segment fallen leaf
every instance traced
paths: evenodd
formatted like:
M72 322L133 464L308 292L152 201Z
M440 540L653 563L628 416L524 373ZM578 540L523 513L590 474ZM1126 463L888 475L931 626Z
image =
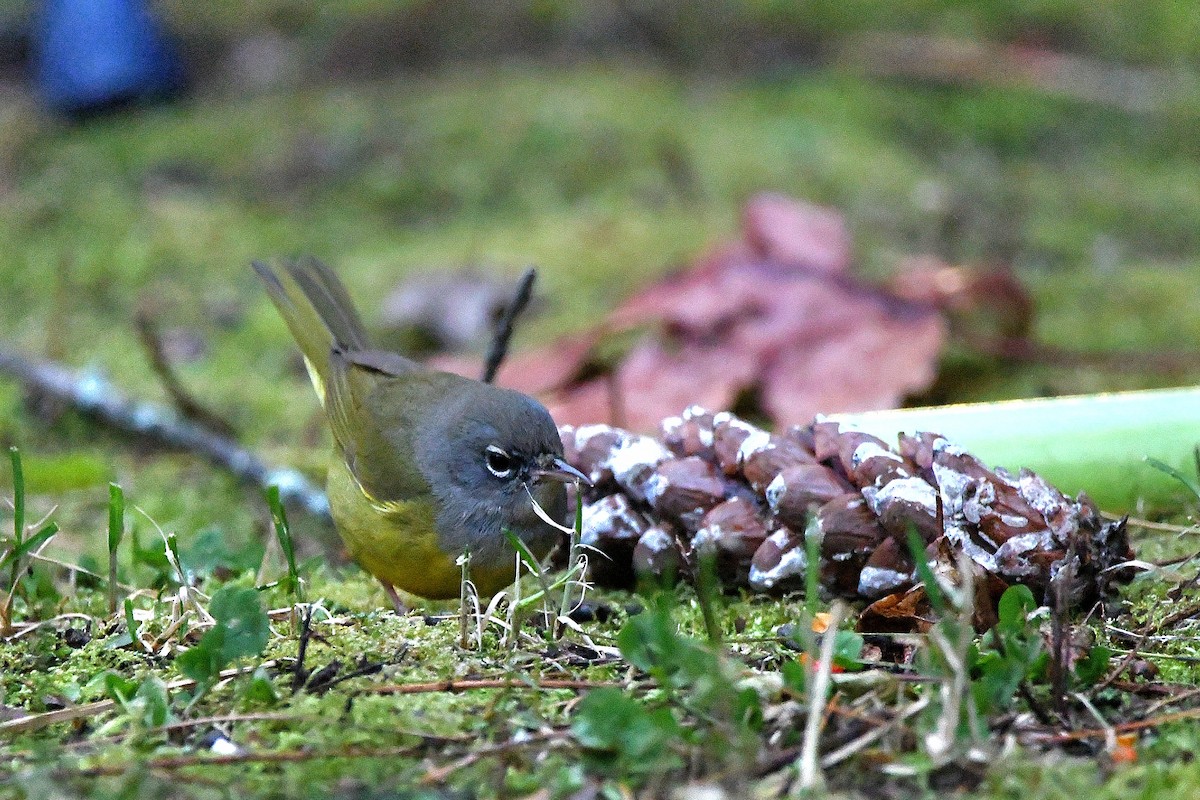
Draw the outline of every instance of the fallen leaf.
M894 593L881 598L872 603L863 610L855 629L865 633L899 633L926 632L933 626L933 620L930 616L930 607L924 587L919 585L901 593Z
M843 217L834 210L800 202L781 194L765 193L752 198L743 213L744 240L760 257L786 264L790 264L826 273L844 273L849 266L851 242Z
M847 275L851 257L850 239L840 213L773 193L753 197L744 209L742 240L719 247L690 266L642 289L618 306L598 329L511 360L501 372L501 383L541 396L560 425L608 421L636 431L653 431L661 420L695 403L714 410L750 409L769 417L777 425L808 422L816 414L893 407L933 382L937 358L948 331L942 313L926 300L907 300ZM608 335L640 333L612 365L589 361ZM472 370L450 365L456 371L472 374Z
M1136 745L1138 737L1136 733L1125 733L1116 735L1116 742L1114 747L1109 754L1111 759L1114 764L1133 764L1138 762L1138 753Z

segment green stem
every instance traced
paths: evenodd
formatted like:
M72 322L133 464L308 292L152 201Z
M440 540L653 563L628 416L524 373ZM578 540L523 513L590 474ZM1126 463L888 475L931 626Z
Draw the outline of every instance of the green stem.
M123 536L124 524L124 498L122 488L115 483L110 483L109 517L108 536L109 572L108 598L110 615L115 615L117 608L118 585L117 581L118 551Z
M12 468L12 475L14 491L13 498L14 548L20 548L25 531L25 490L22 464L19 449L14 446L10 448L10 457Z
M568 560L568 573L574 572L579 553L579 544L582 532L583 504L581 493L582 487L577 480L575 484L575 518L569 537ZM567 616L571 610L571 603L570 580L568 579L563 588L559 612L559 619ZM556 620L553 627L555 639L560 638L563 631L563 627L560 621Z

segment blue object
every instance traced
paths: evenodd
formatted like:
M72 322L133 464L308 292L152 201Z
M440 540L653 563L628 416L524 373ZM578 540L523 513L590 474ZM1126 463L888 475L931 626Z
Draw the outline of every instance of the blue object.
M46 0L42 4L32 39L32 59L35 88L42 101L52 109L71 115L85 115L128 104L165 99L183 90L184 71L178 54L153 15L146 0Z

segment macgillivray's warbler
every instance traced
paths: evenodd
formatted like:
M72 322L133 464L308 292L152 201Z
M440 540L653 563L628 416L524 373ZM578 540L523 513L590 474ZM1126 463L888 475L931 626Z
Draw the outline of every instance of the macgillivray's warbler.
M327 493L335 526L353 558L382 583L398 610L404 607L396 589L434 600L459 596L461 579L460 556L469 553L469 574L481 594L492 594L515 580L515 553L503 530L512 532L540 559L547 553L558 535L534 510L535 501L552 520L563 522L567 509L565 482L587 479L565 461L558 429L544 406L524 394L446 372L434 371L396 353L371 349L363 325L343 284L328 266L307 257L276 271L261 262L252 263L302 352L307 370L329 421L335 442L328 469Z

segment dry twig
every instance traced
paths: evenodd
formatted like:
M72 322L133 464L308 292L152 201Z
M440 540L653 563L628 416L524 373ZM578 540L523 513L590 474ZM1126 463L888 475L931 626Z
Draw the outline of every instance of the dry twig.
M506 309L497 325L486 360L481 380L486 383L492 383L506 356L510 340L513 334L515 321L529 303L536 278L536 269L530 267L521 277L512 301Z
M135 315L135 326L140 340L146 352L153 370L179 411L184 417L225 436L232 438L236 435L234 429L225 418L210 410L197 400L182 383L165 351L164 345L156 323L148 312L142 310Z
M620 687L620 683L582 680L535 678L528 681L516 680L509 678L481 679L452 680L406 684L395 684L366 687L361 692L372 694L413 694L446 692L453 693L485 689L538 689L547 690L560 689L583 690L606 687Z
M0 372L20 380L29 390L70 406L106 425L119 431L146 439L163 446L200 454L245 482L260 488L278 485L282 501L300 505L314 515L329 517L329 506L325 494L297 470L285 468L271 468L238 442L203 425L182 417L172 409L157 404L135 401L124 396L113 386L97 375L76 373L57 363L32 360L10 351L0 350Z

